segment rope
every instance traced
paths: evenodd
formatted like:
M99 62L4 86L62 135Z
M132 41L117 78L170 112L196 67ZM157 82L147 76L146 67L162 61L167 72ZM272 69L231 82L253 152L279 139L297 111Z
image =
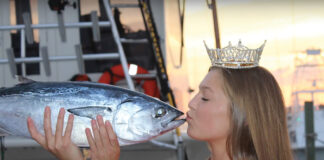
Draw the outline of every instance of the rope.
M317 138L314 140L317 140L319 143L324 144L324 141Z

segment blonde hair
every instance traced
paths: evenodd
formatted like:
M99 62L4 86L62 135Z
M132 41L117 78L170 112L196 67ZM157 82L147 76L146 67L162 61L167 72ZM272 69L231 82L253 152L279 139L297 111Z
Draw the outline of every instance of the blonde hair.
M292 156L290 146L286 122L286 117L283 97L279 86L272 74L264 68L260 67L257 67L249 69L227 69L216 67L211 67L210 70L220 70L224 81L224 91L230 101L231 132L227 139L227 151L231 159L240 160L275 160L292 160Z

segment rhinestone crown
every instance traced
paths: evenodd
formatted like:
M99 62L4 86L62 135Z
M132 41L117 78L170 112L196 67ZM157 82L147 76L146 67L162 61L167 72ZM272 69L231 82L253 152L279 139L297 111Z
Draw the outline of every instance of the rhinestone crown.
M204 42L205 46L210 59L212 64L212 66L216 66L226 68L239 69L248 68L252 68L258 66L261 55L266 42L266 40L259 48L255 49L250 49L245 46L242 45L241 41L239 41L237 46L232 46L231 42L229 42L229 45L221 49L218 48L214 49L210 49L206 44L204 40Z

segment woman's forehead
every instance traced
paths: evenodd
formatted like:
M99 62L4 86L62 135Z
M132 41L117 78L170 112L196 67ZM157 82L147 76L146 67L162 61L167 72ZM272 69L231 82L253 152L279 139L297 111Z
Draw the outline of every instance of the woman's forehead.
M212 90L217 89L222 86L223 82L222 81L222 76L220 71L218 70L212 70L210 71L209 71L207 75L205 77L200 84L199 89L202 90Z

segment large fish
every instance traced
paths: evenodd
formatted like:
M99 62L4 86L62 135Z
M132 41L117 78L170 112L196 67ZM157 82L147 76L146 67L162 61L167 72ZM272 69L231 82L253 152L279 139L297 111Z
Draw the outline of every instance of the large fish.
M114 86L96 83L86 82L38 82L19 77L24 80L22 83L10 88L4 88L0 89L0 134L5 135L5 134L30 137L27 127L27 117L31 117L34 121L37 129L44 135L43 122L44 107L50 106L52 113L51 122L52 120L52 126L56 126L57 116L61 107L65 108L69 113L75 115L72 133L72 141L79 146L89 146L85 134L85 128L91 128L91 119L95 119L97 115L102 115L104 119L110 121L118 137L119 142L121 146L143 142L151 139L175 128L184 123L184 119L175 120L183 114L183 113L167 104L156 99L140 93ZM65 114L64 125L66 125L68 114ZM55 134L55 127L52 127Z

